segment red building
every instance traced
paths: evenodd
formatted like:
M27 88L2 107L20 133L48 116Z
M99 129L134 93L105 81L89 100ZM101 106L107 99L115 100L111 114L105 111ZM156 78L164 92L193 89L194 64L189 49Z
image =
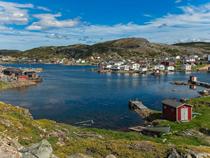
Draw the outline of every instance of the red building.
M170 61L165 61L161 62L161 64L167 67L170 66L175 66L175 63Z
M182 103L175 100L167 99L163 101L162 102L163 107L162 105L163 118L171 121L183 122L187 122L192 120L192 106L185 103Z

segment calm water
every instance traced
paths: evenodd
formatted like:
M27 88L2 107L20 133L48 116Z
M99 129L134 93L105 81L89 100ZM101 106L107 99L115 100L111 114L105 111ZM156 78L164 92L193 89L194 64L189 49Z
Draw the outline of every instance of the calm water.
M187 81L192 74L177 73L158 77L147 75L143 76L123 74L98 74L89 70L93 67L85 66L84 67L78 66L46 65L13 65L11 66L24 67L41 67L45 70L41 75L44 79L43 83L36 86L23 89L15 89L0 92L0 100L9 103L29 108L35 118L43 118L52 119L61 122L69 123L73 124L80 121L91 120L95 122L94 127L117 129L123 129L129 126L136 125L143 122L134 112L129 111L128 106L128 99L139 98L149 107L157 110L161 110L161 100L165 98L172 98L193 97L198 96L197 90L192 90L185 86L179 86L171 85L169 81L178 80L183 80ZM195 73L195 75L199 77L199 80L210 82L210 74L206 73Z

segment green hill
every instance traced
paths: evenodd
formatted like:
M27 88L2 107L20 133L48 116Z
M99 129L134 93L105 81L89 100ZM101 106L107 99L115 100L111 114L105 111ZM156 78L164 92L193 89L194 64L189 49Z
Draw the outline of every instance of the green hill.
M62 58L87 59L99 57L103 60L112 59L135 59L149 57L147 58L155 57L170 56L181 55L185 54L188 55L193 54L197 54L210 53L209 45L201 43L199 44L183 44L169 45L163 44L151 43L147 40L142 38L127 38L100 43L92 45L86 45L80 44L76 45L62 46L54 47L56 46L42 47L36 48L22 52L17 53L13 56L20 57L27 57L33 59L43 59Z

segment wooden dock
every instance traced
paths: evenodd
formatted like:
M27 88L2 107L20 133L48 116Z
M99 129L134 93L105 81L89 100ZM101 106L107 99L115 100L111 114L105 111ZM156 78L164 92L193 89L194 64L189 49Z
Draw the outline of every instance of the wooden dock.
M206 88L210 88L210 83L206 82L199 81L196 76L190 76L190 78L188 82L189 83L194 85L199 86Z
M134 111L138 113L142 118L146 118L151 115L152 111L153 110L151 110L147 107L140 101L136 100L130 100L129 103L129 108Z
M210 83L198 81L193 81L195 82L191 82L191 83L196 85L199 86L207 88L210 88Z

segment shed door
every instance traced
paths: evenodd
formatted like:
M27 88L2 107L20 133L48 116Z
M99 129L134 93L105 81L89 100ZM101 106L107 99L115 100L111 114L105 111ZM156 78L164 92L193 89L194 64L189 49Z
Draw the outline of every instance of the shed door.
M188 108L182 108L181 111L181 121L188 121Z

